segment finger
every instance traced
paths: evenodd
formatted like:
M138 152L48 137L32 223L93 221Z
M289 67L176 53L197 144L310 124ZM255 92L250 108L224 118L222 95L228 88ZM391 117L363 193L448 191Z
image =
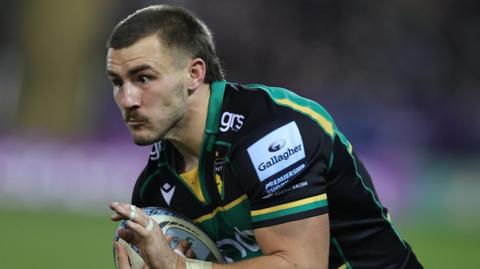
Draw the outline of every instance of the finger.
M189 248L189 244L188 241L184 240L180 240L177 244L175 249L181 252L181 253L185 253L188 248Z
M114 213L111 218L112 220L116 221L124 219L126 220L130 220L144 226L146 225L148 221L148 217L143 211L143 210L134 206L129 204L116 202L112 202L111 204L110 202L110 207L114 212Z
M111 220L115 221L124 220L125 218L121 215L120 215L115 212L111 215Z
M138 245L140 243L141 239L140 237L136 232L129 229L119 229L118 232L119 237L126 241L127 242L134 245Z
M112 202L109 206L111 210L113 210L115 214L121 217L123 218L121 219L128 219L128 218L130 211L129 207L130 205L128 204L116 202Z
M196 255L194 251L190 248L185 252L185 256L188 258L195 259L196 257Z
M125 219L130 219L130 220L134 219L137 215L137 213L144 212L139 209L133 205L127 204L125 203L114 202L110 203L110 208L115 212L113 213Z
M132 221L128 220L125 223L127 227L131 229L137 233L140 237L144 238L148 236L150 231L147 231L144 226L141 225Z
M117 269L131 269L127 252L125 248L120 243L116 242L115 241L116 259Z

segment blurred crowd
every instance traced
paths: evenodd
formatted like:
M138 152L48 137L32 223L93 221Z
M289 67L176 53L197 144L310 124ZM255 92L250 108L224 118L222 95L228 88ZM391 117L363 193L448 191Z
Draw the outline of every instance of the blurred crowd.
M207 22L214 34L218 51L225 67L228 81L244 83L258 83L285 87L317 101L331 112L342 130L354 143L363 147L386 147L390 146L420 148L433 152L461 154L477 154L480 149L480 108L477 104L480 97L480 4L476 1L438 0L413 1L409 0L371 1L316 1L312 0L290 1L224 1L220 0L202 1L162 1L160 2L187 7ZM0 1L0 136L25 136L40 135L67 138L109 139L128 135L121 122L111 96L111 89L104 72L105 42L112 27L122 18L134 10L160 1L135 0L77 1L44 0L34 1Z

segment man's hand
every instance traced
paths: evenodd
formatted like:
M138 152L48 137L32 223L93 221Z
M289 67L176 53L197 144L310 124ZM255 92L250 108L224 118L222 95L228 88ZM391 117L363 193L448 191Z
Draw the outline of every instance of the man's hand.
M131 205L117 202L111 202L110 207L114 212L111 219L115 221L125 220L126 228L118 230L118 235L127 242L136 246L139 248L140 255L148 266L147 268L176 269L185 267L185 263L184 259L179 257L182 253L188 257L194 257L194 253L190 250L187 242L180 241L175 251L170 248L169 244L172 238L166 238L157 223L146 215L142 210ZM124 247L116 243L117 259L117 263L120 269L131 269L128 260L128 256Z
M114 244L116 255L115 254L116 260L117 269L131 269L128 254L126 250L124 245L120 244L119 242L115 242ZM184 256L188 258L195 259L196 255L190 247L187 240L182 240L178 242L178 243L174 251L180 256ZM149 267L145 264L141 269L149 269ZM170 242L173 238L167 236L167 240Z
M285 268L328 268L329 226L328 213L317 216L258 229L254 229L256 239L264 255L262 256L229 264L211 264L214 269ZM116 212L111 219L115 221L126 219L126 228L118 231L119 236L126 241L138 247L141 255L148 267L152 269L185 269L186 263L185 258L175 253L191 255L186 244L179 241L175 252L170 248L169 243L172 239L164 236L159 226L155 223L151 229L148 224L149 218L139 209L135 209L136 213L132 214L131 206L127 204L111 203L110 208ZM130 269L127 255L124 248L116 243L118 269Z
M114 243L115 248L116 256L115 254L116 260L117 269L131 269L131 266L130 266L128 254L124 246L117 242ZM146 265L145 265L141 268L144 269L148 269L150 268Z

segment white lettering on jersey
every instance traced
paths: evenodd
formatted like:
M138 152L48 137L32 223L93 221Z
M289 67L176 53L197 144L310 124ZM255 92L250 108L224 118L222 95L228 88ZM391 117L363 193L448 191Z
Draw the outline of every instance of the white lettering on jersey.
M250 146L247 150L253 165L260 180L263 181L276 173L281 171L287 168L294 163L305 158L305 152L302 138L297 125L294 121L293 121L271 132Z
M224 249L228 246L235 248L240 254L241 258L245 258L247 255L247 250L252 252L256 252L260 250L260 248L256 242L254 234L252 230L245 230L241 231L236 227L234 227L235 232L234 233L235 239L230 238L226 238L218 241L216 243L219 248ZM232 258L225 255L223 255L228 264L234 262Z
M160 154L162 147L161 141L154 144L152 150L150 152L150 159L153 160L158 160L160 158Z
M270 193L275 192L280 189L290 181L288 180L292 178L295 176L299 173L305 168L305 164L303 163L298 166L284 174L268 182L265 186L266 193Z
M225 132L229 130L238 131L242 127L245 117L242 115L229 112L224 112L221 117L221 122L220 120L221 127L218 129L222 132Z

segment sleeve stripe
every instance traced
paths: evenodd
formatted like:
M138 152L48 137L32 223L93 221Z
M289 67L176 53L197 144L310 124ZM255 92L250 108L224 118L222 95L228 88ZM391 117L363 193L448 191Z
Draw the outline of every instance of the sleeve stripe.
M262 221L275 218L293 214L314 209L327 206L328 205L327 198L327 194L323 194L316 196L307 198L271 207L257 210L252 210L251 213L252 221L255 222Z
M275 102L289 107L293 109L301 112L309 116L317 122L325 131L330 137L334 137L334 128L332 123L330 122L324 117L309 107L303 106L300 105L295 103L290 100L285 98L286 99L274 99Z
M215 217L216 214L223 211L227 211L234 207L238 205L248 198L246 195L243 195L228 204L224 206L220 206L216 208L210 213L202 216L198 218L193 220L193 222L198 223L196 224L201 223L214 217Z

